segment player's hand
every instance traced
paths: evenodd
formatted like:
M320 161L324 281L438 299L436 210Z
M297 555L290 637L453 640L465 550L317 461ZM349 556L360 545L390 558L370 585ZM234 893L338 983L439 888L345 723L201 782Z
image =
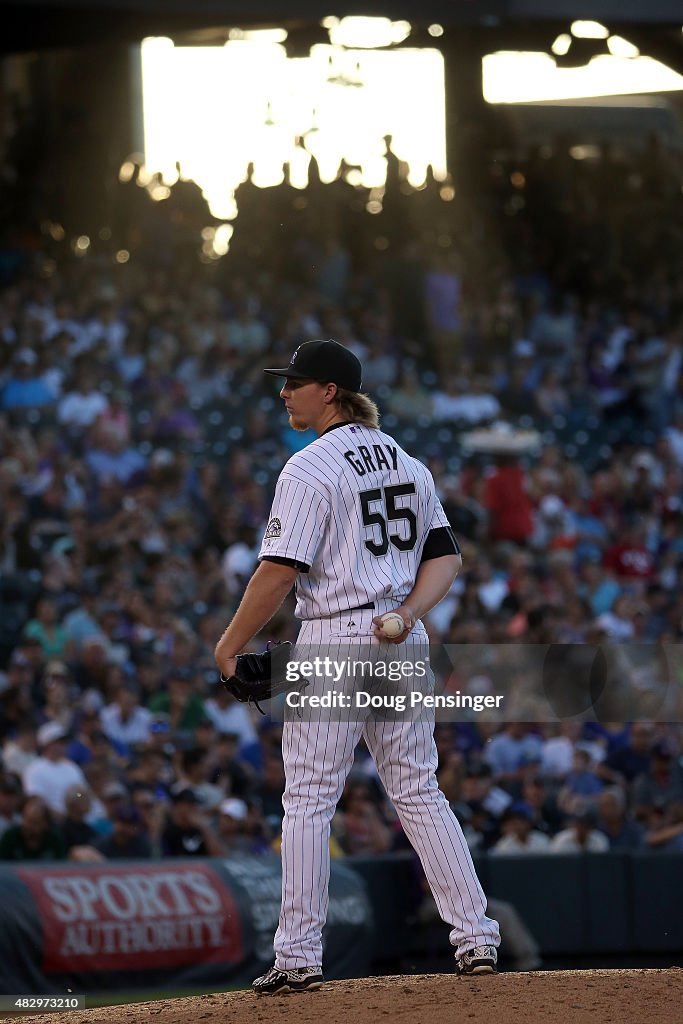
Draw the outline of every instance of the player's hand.
M231 658L223 659L219 662L217 661L219 670L226 679L234 675L237 665L237 660L236 656Z
M408 606L401 606L390 610L403 618L405 626L403 632L392 638L386 637L381 631L381 616L377 616L373 618L373 623L375 627L374 634L380 641L391 643L398 644L404 641L414 626L417 618Z

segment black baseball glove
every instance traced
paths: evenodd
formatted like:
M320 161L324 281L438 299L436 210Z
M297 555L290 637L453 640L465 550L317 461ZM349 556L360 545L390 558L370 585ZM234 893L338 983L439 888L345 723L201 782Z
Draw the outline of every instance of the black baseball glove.
M265 650L259 653L251 652L237 655L235 673L229 677L220 674L220 682L240 702L249 703L253 702L261 713L265 714L259 703L285 692L307 686L309 682L301 680L298 676L295 680L287 679L287 665L290 659L292 646L291 642L285 640L271 647L270 642Z

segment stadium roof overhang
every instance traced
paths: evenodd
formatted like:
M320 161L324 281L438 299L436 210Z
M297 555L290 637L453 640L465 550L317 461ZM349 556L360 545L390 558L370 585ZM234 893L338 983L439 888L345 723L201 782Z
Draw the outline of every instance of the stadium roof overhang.
M0 54L55 48L74 48L82 46L133 43L149 35L168 35L183 43L215 42L221 28L278 25L300 34L305 44L307 31L315 42L321 14L381 16L416 22L416 11L423 26L439 22L446 31L438 46L458 45L458 37L466 36L470 45L479 38L484 52L499 49L546 49L550 40L575 18L599 20L636 44L641 50L683 73L683 10L680 0L591 0L449 0L422 0L418 6L413 0L344 0L343 6L331 3L323 8L318 0L166 0L0 0L0 12L3 27L0 37Z

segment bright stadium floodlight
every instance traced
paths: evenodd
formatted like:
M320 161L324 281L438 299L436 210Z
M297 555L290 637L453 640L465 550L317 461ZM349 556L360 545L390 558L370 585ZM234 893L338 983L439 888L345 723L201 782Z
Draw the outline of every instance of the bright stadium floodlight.
M639 48L627 40L620 36L612 35L607 39L607 45L610 52L613 56L628 59L633 59L640 56L640 52Z
M572 23L571 28L571 34L577 38L588 39L607 39L609 35L609 31L606 27L595 21L587 20L577 20Z
M503 51L483 57L483 92L485 100L490 103L528 103L677 91L683 90L683 76L660 62L648 57L624 58L606 53L579 67L560 67L550 54L536 51L532 52Z
M371 49L387 47L401 43L409 36L411 28L410 23L406 21L392 21L388 18L380 17L369 17L349 16L343 18L335 24L330 24L328 29L331 43L338 47Z
M236 27L229 30L228 35L228 40L244 40L265 43L282 43L286 41L288 33L284 28L252 29L246 30Z
M407 165L407 182L413 188L422 187L431 168L436 181L446 180L444 57L433 45L374 49L338 47L309 38L295 58L289 48L297 30L289 32L286 43L274 42L271 36L245 39L241 30L223 45L175 46L170 39L145 39L141 47L144 153L137 162L130 155L120 169L121 180L135 179L140 187L155 189L159 201L179 178L197 183L214 217L226 223L237 217L236 192L251 170L251 183L262 188L279 184L285 176L295 189L306 189L312 156L316 159L321 180L329 183L338 177L344 164L358 169L353 182L359 186L382 188L386 178L386 136L392 136L392 153ZM204 239L206 259L218 258L229 243L227 228L216 239ZM328 37L324 26L317 26L318 35Z
M571 36L567 33L563 33L558 35L552 44L551 49L553 54L560 56L567 54L571 46L572 41Z

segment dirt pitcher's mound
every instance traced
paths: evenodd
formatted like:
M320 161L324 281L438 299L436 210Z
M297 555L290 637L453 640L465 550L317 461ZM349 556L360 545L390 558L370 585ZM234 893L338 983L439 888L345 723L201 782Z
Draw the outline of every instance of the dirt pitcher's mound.
M665 970L616 970L507 973L475 979L444 975L414 975L329 982L316 992L257 997L250 991L223 993L21 1018L23 1024L145 1024L199 1024L283 1024L283 1019L302 1024L378 1024L384 1018L409 1024L451 1024L472 1021L476 1024L636 1024L671 1024L680 1019L683 1002L683 969L673 968Z

